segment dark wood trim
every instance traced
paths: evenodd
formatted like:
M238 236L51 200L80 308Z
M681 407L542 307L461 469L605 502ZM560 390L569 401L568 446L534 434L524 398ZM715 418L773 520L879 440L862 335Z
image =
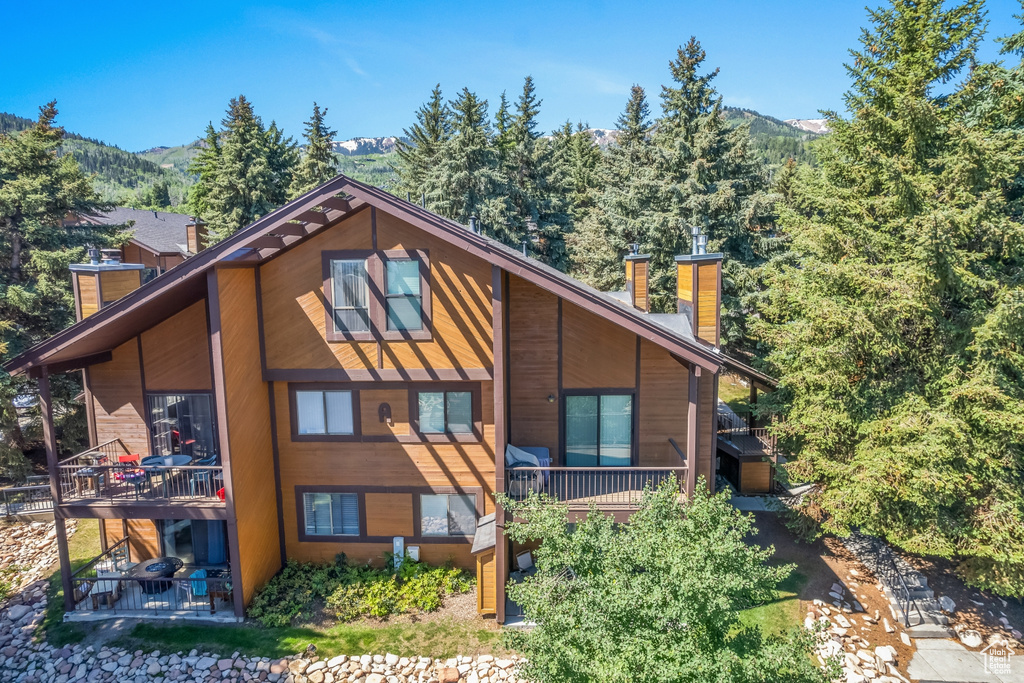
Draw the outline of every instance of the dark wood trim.
M639 444L639 435L636 427L638 411L637 401L638 389L630 388L601 388L567 389L563 388L560 393L559 403L562 417L560 421L561 441L561 463L567 463L567 452L566 437L564 428L565 416L567 415L566 398L576 396L586 396L627 395L631 397L631 423L630 466L635 466ZM600 415L598 421L598 463L600 463ZM561 467L567 467L567 464L562 464Z
M213 366L212 381L214 392L219 439L219 447L224 478L225 504L227 511L227 531L233 586L235 615L239 617L244 616L244 594L242 582L239 539L234 502L230 441L223 360L224 349L222 345L219 301L218 274L216 269L210 269L207 273L208 302L210 314L210 347Z
M43 435L51 493L55 506L55 530L64 599L65 611L69 612L74 610L75 605L71 575L72 570L69 553L65 521L56 514L61 501L61 493L59 483L58 457L53 412L53 403L50 388L49 374L47 368L43 367L42 374L37 383Z
M631 448L631 467L639 467L639 454L640 405L641 371L641 366L642 340L638 335L636 338L635 365L635 391L632 409L632 426L633 440L637 447Z
M377 328L381 339L389 341L420 341L432 339L432 301L429 251L422 249L411 249L409 250L392 250L380 251L380 267L378 287L381 294L380 305L375 313L379 316ZM417 261L419 266L421 311L421 330L389 330L387 322L387 300L386 277L387 265L388 261Z
M102 278L100 277L101 273L96 271L95 275L96 281L97 303L97 313L105 307L104 298L102 294Z
M264 319L262 299L261 272L261 267L256 265L255 270L255 284L256 306L258 334L261 373L265 374L267 369Z
M329 250L321 252L322 273L325 308L326 338L328 342L355 341L371 341L380 337L375 329L374 308L378 305L381 296L379 279L375 275L378 257L375 250ZM331 262L335 260L364 260L366 265L368 292L367 310L369 330L365 331L351 332L335 330L333 295L333 282Z
M557 304L557 379L558 401L558 452L554 460L558 466L565 466L566 460L565 430L564 426L565 420L565 410L564 399L562 398L563 388L563 299L559 296Z
M348 384L328 383L288 383L290 429L292 442L358 442L362 440L361 427L361 407L358 388ZM347 391L351 393L353 433L349 435L341 434L299 434L298 427L297 400L296 395L298 391L324 392L331 391ZM327 426L326 401L324 405L325 415L325 430Z
M493 379L493 370L489 368L431 369L430 368L388 369L383 370L330 368L324 369L303 369L269 368L264 374L264 381L293 382L399 382L456 381L489 381Z
M408 397L411 435L419 442L440 443L479 443L484 441L483 431L481 385L477 383L430 383L409 385ZM423 433L420 428L418 395L422 392L445 393L450 392L471 392L471 405L473 425L471 433L454 433L446 431L442 433ZM447 407L445 399L445 421L447 430Z
M74 302L75 306L76 322L80 322L82 319L82 306L80 289L79 284L79 279L81 276L79 273L72 271L71 277L72 281Z
M95 410L95 401L91 389L91 380L88 366L82 369L83 385L87 424L90 442L90 446L94 447L98 445L98 437Z
M478 521L483 515L484 509L484 490L480 487L434 486L409 487L405 486L344 486L322 485L298 485L294 487L296 508L297 536L299 542L328 543L392 543L394 536L368 536L367 531L367 516L365 504L365 493L412 494L414 535L404 537L406 548L410 545L439 544L472 544L474 536L422 536L421 530L420 495L444 495L449 494L474 495ZM305 530L304 493L352 493L358 495L360 535L308 535Z
M374 251L378 250L377 231L377 224L376 207L371 206L371 246Z
M687 419L687 436L686 457L687 475L686 492L688 497L693 495L696 489L697 464L699 456L699 384L700 368L691 364L688 372Z
M179 503L169 503L161 505L120 501L111 503L92 503L88 504L70 503L62 504L56 511L58 516L65 519L189 519L228 520L228 512L225 504L221 503L183 505Z
M353 202L353 206L350 211L330 219L326 225L311 224L307 224L304 229L304 234L294 241L288 244L282 249L276 251L268 256L259 258L258 263L263 265L287 253L292 249L305 242L310 238L338 225L348 219L360 213L365 210L372 208L368 203L356 201L358 202Z
M112 360L112 350L102 352L66 361L56 363L46 366L49 375L58 374L77 370ZM42 365L33 368L29 371L28 376L33 379L37 379L41 377L42 369Z
M275 494L277 509L277 517L279 536L279 547L282 566L287 562L285 527L283 513L283 499L278 430L278 416L276 406L275 386L273 382L267 382L272 446L272 450L275 485Z
M494 431L495 435L494 454L495 479L494 492L503 493L505 489L505 468L504 455L508 439L508 424L506 410L506 338L507 312L506 297L503 288L504 279L502 269L496 265L492 265L492 339L494 414ZM505 511L495 503L495 560L496 622L503 623L505 618L504 601L505 603L506 559L504 531L505 521Z

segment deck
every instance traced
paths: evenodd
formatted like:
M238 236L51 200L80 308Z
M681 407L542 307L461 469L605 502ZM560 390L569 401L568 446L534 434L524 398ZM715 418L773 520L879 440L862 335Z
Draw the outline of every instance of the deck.
M687 472L687 467L667 468L600 467L593 468L571 467L512 467L505 470L505 492L513 500L523 500L531 493L544 494L568 505L570 510L587 510L592 504L604 511L631 511L638 507L644 491L649 488L656 488L674 476L681 494L685 491Z

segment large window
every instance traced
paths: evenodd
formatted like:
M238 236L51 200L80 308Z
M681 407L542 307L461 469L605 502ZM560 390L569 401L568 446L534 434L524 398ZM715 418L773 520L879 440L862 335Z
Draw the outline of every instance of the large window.
M418 392L419 432L426 434L473 434L473 397L471 391L445 391L443 392Z
M335 391L299 390L294 392L295 435L304 436L328 435L335 436L350 436L355 434L355 424L352 391Z
M337 259L330 261L330 266L333 295L332 300L334 331L341 333L370 332L369 279L366 259Z
M386 260L387 289L386 294L386 307L387 329L391 331L411 331L423 329L423 316L420 265L418 260Z
M163 555L180 558L186 564L209 565L222 565L228 562L226 526L226 522L219 520L189 520L163 520L162 525Z
M152 434L152 453L159 456L186 455L196 459L206 458L215 454L214 425L210 394L150 394L149 405Z
M565 421L566 465L570 467L627 466L631 465L632 433L632 395L570 395L565 397Z
M356 536L360 535L358 493L312 493L308 492L303 494L304 525L306 534L312 536L330 536L347 535Z
M471 536L475 534L477 523L476 496L463 494L440 495L424 494L420 497L420 530L422 536Z

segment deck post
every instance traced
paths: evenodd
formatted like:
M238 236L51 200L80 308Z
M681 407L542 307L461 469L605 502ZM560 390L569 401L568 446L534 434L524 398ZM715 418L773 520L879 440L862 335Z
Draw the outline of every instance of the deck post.
M505 488L504 455L507 442L505 368L505 338L503 284L503 271L499 266L493 265L492 272L493 376L495 445L494 455L495 461L495 492L504 492ZM507 570L506 543L504 535L505 511L496 503L495 508L495 615L498 624L505 622L505 585Z
M700 398L699 391L700 367L690 362L688 376L688 388L687 435L686 455L687 471L686 493L688 498L692 497L696 489L699 447L700 442L699 435L699 406Z
M53 409L48 367L43 366L38 381L38 390L42 421L44 442L54 511L55 532L57 544L65 611L72 612L75 606L71 576L72 571L69 554L65 521L60 511L61 495L56 440L53 419Z
M754 379L750 377L749 404L750 409L748 423L749 429L753 429L757 427L756 420L756 415L755 411L758 399L758 392Z

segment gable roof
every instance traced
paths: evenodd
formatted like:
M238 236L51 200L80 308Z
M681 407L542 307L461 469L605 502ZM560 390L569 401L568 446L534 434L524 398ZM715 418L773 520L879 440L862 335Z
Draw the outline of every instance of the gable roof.
M96 313L35 346L3 365L9 373L18 374L43 366L55 366L65 370L74 369L74 362L104 353L202 298L206 292L207 273L217 265L257 264L371 206L402 219L419 228L610 321L662 347L687 362L716 374L727 359L718 350L694 338L689 330L637 310L609 295L586 285L491 238L471 232L467 227L373 187L341 174L173 268Z
M157 254L187 254L187 242L186 225L192 220L189 215L175 213L136 209L124 207L117 207L110 211L102 212L89 220L104 224L121 224L133 222L132 229L134 233L133 241Z

